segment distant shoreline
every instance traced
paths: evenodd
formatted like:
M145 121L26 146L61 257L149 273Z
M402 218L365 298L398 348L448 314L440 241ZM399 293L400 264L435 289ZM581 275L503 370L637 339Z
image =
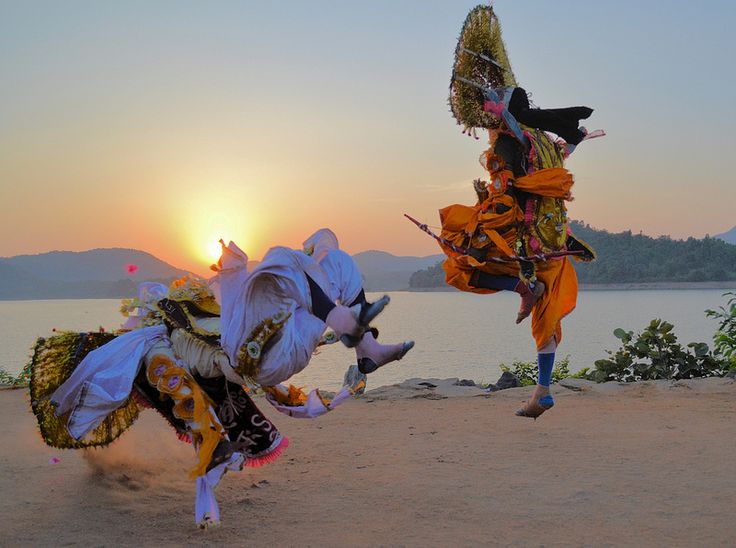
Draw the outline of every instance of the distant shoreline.
M660 290L677 290L700 289L718 289L731 290L736 289L736 281L729 281L727 282L663 282L603 284L580 284L579 288L582 290L596 291L603 290L645 290L649 289Z
M620 283L592 284L580 284L579 289L583 291L631 290L680 290L713 289L736 290L736 281L719 281L715 282L642 282ZM401 290L392 290L395 291L418 292L454 292L459 290L452 287L445 286L434 288L412 288ZM370 291L381 291L380 289Z
M591 284L580 284L579 289L583 291L644 290L698 290L707 289L736 290L736 281L724 281L722 282L655 282ZM74 297L46 297L30 298L26 297L16 298L10 298L4 297L0 298L0 302L37 301L50 300L98 300L102 299L111 300L126 298L132 295L127 295L118 297L84 296ZM453 287L445 286L433 288L378 289L370 288L365 291L372 292L411 292L422 293L445 292L454 292L459 291Z

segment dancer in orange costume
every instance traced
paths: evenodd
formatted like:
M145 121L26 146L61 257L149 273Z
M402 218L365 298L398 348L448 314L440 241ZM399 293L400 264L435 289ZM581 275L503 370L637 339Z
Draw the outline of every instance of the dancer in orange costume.
M532 108L525 90L517 85L510 66L496 15L491 7L479 6L469 12L458 41L450 95L452 113L468 134L477 138L477 128L488 130L490 147L481 155L481 163L489 175L489 181L473 181L478 200L474 206L454 204L440 210L441 234L435 237L448 257L443 265L447 283L463 291L486 294L504 290L517 292L522 299L516 323L532 314L532 333L536 343L539 371L537 387L530 400L516 415L536 418L555 404L549 389L556 350L562 339L561 320L575 308L577 296L577 278L570 258L587 261L595 259L595 253L569 230L565 201L572 199L573 176L563 167L565 158L584 140L602 135L601 131L590 133L578 123L592 114L592 109L581 107L554 109ZM418 226L433 235L425 225Z

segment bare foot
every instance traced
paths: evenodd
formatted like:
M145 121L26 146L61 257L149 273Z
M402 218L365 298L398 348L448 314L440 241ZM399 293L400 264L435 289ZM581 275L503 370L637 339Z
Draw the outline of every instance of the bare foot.
M366 374L373 372L384 365L388 363L402 359L414 346L414 341L408 341L391 345L382 345L377 342L371 332L367 332L359 344L356 348L356 355L358 364L358 368L361 373Z

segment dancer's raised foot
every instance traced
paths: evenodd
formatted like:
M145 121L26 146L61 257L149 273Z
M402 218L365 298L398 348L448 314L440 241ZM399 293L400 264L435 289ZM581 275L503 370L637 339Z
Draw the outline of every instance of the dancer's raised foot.
M390 297L387 295L383 295L382 297L372 303L366 302L362 303L359 310L358 319L360 325L367 329L369 325L383 310L390 302Z
M383 345L378 343L371 332L366 332L356 349L357 362L359 371L364 374L368 374L389 363L394 361L401 360L414 346L414 341L406 341L402 343L387 345Z
M519 292L521 296L521 304L517 315L516 324L518 324L528 317L531 313L534 306L544 293L546 286L542 281L536 281L532 289L525 285L522 286L526 289Z
M516 411L516 416L532 418L535 419L554 406L555 402L548 389L543 389L538 385L529 402L522 408Z
M359 344L365 332L369 329L369 325L383 310L390 303L390 297L385 295L373 303L364 302L349 308L345 306L339 305L332 309L326 318L326 322L335 332L338 337L345 346L352 348Z

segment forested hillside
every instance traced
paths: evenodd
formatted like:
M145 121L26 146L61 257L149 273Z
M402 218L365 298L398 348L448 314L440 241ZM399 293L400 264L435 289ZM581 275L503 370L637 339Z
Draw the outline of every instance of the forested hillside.
M581 283L676 282L727 281L736 279L736 246L714 238L675 240L665 236L656 238L630 232L612 233L602 230L596 230L582 223L572 222L572 228L574 233L595 248L599 258L593 263L576 265Z

